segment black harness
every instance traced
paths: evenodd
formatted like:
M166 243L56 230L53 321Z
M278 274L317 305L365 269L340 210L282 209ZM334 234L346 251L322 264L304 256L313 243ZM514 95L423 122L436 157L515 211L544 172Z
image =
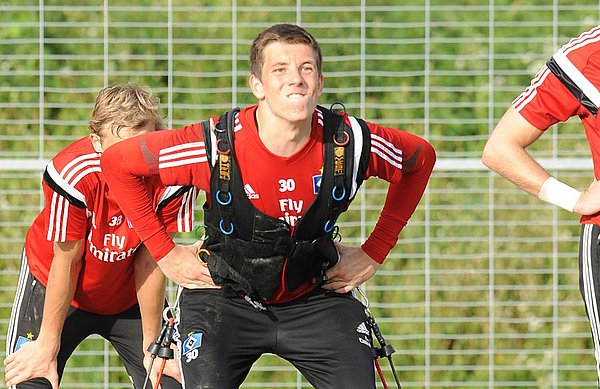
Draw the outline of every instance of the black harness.
M352 128L342 120L342 115L322 107L317 107L323 115L324 125L324 167L320 189L315 199L296 225L292 235L288 222L268 216L255 208L246 196L233 148L234 142L234 120L239 110L232 110L221 116L214 129L216 142L212 145L210 123L206 121L202 123L207 155L211 156L215 146L217 158L212 162L210 199L204 205L204 220L207 238L203 245L201 259L207 263L214 282L237 295L241 293L259 301L268 301L279 287L291 292L307 281L314 281L315 288L323 282L324 272L338 261L338 254L332 239L335 229L335 224L340 214L347 209L363 179L367 168L370 146L370 132L365 122L357 118L362 134L362 148L358 165L355 170L355 139Z

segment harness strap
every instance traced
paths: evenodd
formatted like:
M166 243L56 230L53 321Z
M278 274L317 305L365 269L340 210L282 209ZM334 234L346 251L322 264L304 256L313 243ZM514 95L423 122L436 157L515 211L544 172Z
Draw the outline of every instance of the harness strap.
M235 224L234 211L232 206L233 198L232 188L233 188L236 176L233 171L234 160L232 147L233 143L233 131L229 131L232 125L238 110L232 110L223 115L215 127L216 144L215 144L217 159L216 164L218 169L217 192L211 194L214 200L219 206L221 217L218 227L223 234L228 235L232 235L236 229Z
M257 301L269 300L278 285L291 292L307 281L317 278L337 262L338 256L332 238L337 217L347 208L363 178L368 164L370 145L370 133L368 127L360 119L356 119L362 125L353 127L344 122L345 113L339 114L322 107L317 107L323 118L324 165L319 190L316 197L296 225L292 236L291 228L286 222L269 216L254 207L245 194L241 177L234 150L234 121L238 110L230 111L220 117L213 130L207 121L202 123L206 150L212 166L210 182L210 199L204 207L204 215L208 238L203 246L213 254L205 259L216 282L237 292L241 291ZM357 136L361 147L360 154L354 155Z

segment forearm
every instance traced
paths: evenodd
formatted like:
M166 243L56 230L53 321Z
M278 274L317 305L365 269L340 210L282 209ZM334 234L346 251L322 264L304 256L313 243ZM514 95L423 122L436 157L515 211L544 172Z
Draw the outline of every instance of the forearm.
M84 246L83 241L55 243L54 247L54 258L49 273L44 305L42 322L38 339L42 341L42 344L53 344L57 346L60 344L60 338L66 316L77 287L77 282L82 266L82 258Z
M161 138L157 138L158 132L128 139L113 145L104 152L101 158L101 164L104 176L112 192L116 197L120 207L130 221L150 252L157 261L173 249L174 244L167 234L165 228L158 218L152 206L152 196L145 184L143 177L159 174L157 155L160 149Z
M165 286L166 278L143 244L137 249L134 267L135 265L135 280L137 296L142 320L143 348L145 352L149 345L156 339L161 327L165 296Z
M432 146L424 141L419 149L418 157L411 171L406 171L400 181L390 183L387 193L385 202L378 220L368 239L363 243L362 248L367 255L379 263L383 262L396 243L400 233L414 213L425 191L436 160L435 152Z
M488 144L484 150L484 157L482 161L487 167L508 180L521 189L534 196L538 197L541 188L544 183L551 175L520 146L502 141L494 144L494 138L489 138L493 142Z
M527 153L526 148L535 142L544 133L528 122L511 106L498 123L487 141L482 154L482 163L492 170L508 180L521 189L537 197L543 184L551 175Z

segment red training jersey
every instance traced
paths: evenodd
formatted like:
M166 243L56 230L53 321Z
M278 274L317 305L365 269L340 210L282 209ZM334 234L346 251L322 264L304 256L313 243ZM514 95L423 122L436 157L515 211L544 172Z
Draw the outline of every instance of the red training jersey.
M596 117L580 100L573 95L561 80L551 70L548 65L544 65L532 80L530 86L513 101L513 107L531 124L542 131L546 131L552 125L566 120L573 116L580 116L590 148L594 167L594 175L596 180L600 179L600 130ZM551 62L554 69L559 69L559 76L575 87L582 94L586 96L585 100L589 100L588 104L597 108L600 104L600 93L598 89L600 85L600 25L572 39L558 50L553 56ZM585 223L600 224L600 214L588 216L582 216L580 222Z
M137 183L138 177L158 175L165 185L192 185L209 193L211 167L206 154L205 142L215 143L214 139L204 140L200 122L179 129L146 134L120 142L105 152L101 160L109 184L122 201L123 209L155 258L159 260L173 248L174 244L160 227L160 223L152 216L148 205L131 199L147 196L146 189ZM323 128L322 115L318 108L314 113L310 138L302 148L289 157L281 157L270 152L260 140L255 119L256 105L240 110L235 119L235 131L234 148L246 194L255 207L268 215L285 221L293 227L312 202L318 192L324 162L322 133ZM407 132L367 122L371 135L369 163L365 179L375 176L390 182L386 199L379 219L373 231L361 247L372 258L381 263L396 243L400 232L412 215L422 196L435 163L435 153L433 147L423 139ZM275 300L279 302L290 300L291 296L278 296ZM344 120L351 125L354 118L345 115ZM213 125L220 119L216 117L211 119ZM211 147L214 155L217 147ZM303 292L294 292L295 296Z
M115 195L109 190L100 166L100 154L95 151L88 136L76 141L57 154L47 165L42 185L45 203L44 207L26 234L24 249L30 271L42 284L47 285L48 277L53 258L54 242L85 240L83 264L71 306L98 314L117 314L133 306L137 302L134 278L133 257L141 241L117 204ZM193 229L193 209L197 191L193 188L165 187L156 176L139 183L146 186L152 195L150 205L169 232L184 232Z

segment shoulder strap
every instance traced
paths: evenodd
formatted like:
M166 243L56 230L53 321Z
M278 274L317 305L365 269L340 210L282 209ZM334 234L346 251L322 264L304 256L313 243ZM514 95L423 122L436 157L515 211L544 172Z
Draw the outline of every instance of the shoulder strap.
M323 114L323 129L324 161L323 172L319 192L311 205L296 226L295 232L297 240L312 240L331 233L339 216L348 206L351 200L355 162L354 153L355 141L353 131L343 120L343 114L339 114L319 105L318 110Z
M211 226L218 229L225 235L231 236L240 234L245 235L248 230L243 222L248 218L236 217L232 203L246 200L235 158L234 147L234 121L239 109L234 109L222 115L214 128L215 143L212 144L213 131L210 127L209 123L203 122L202 125L207 153L212 164L210 183L210 207L205 207L205 221ZM216 160L212 161L212 156L216 152Z

